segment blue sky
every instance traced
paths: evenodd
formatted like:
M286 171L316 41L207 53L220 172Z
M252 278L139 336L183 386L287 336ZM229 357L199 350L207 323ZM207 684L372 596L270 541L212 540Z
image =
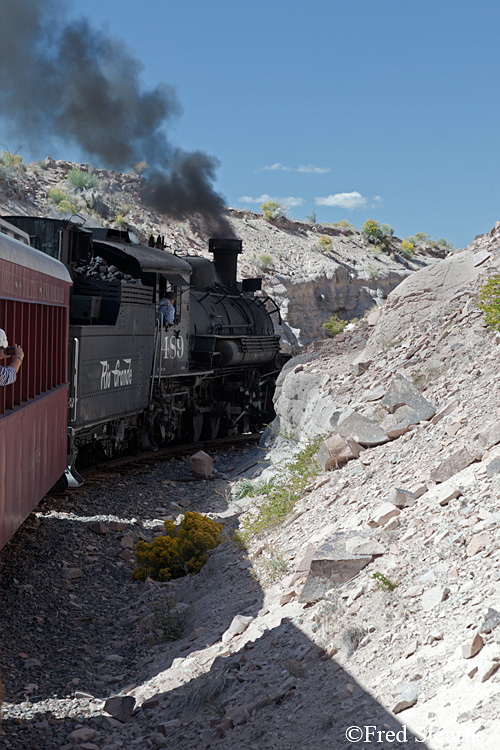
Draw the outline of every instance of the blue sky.
M164 82L174 85L183 110L168 126L168 140L186 151L201 149L219 160L215 186L230 206L258 210L266 196L288 205L291 218L302 219L315 211L318 221L338 221L345 218L358 227L369 217L392 225L401 238L420 231L464 247L479 233L487 232L500 217L499 158L499 5L494 1L424 0L413 4L384 0L332 1L256 0L251 3L223 0L81 0L67 6L71 17L85 16L98 28L122 40L143 66L142 80L146 89ZM23 142L20 150L31 157L84 158L70 143L33 148Z

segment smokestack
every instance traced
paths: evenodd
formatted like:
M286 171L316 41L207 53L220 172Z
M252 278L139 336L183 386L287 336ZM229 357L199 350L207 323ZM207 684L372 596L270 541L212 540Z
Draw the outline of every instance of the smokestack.
M209 250L214 256L214 261L216 281L220 284L235 290L237 289L237 269L238 255L242 253L242 241L237 239L221 238L211 238L209 241Z

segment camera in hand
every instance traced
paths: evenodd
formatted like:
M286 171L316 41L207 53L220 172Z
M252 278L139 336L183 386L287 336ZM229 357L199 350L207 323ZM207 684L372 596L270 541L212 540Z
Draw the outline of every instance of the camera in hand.
M4 349L4 353L8 356L14 355L15 353L15 347L11 346L12 347L5 347Z

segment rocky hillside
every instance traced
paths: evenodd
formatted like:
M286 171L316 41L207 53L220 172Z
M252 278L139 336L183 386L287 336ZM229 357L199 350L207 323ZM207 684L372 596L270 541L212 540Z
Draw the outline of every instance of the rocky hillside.
M228 208L226 217L230 231L243 241L244 250L239 271L242 277L263 276L265 290L280 306L284 326L278 328L288 349L295 352L305 345L325 337L323 325L333 313L345 320L362 317L370 308L380 305L389 292L410 274L446 255L449 248L418 242L413 253L403 258L400 239L389 236L385 247L370 244L364 234L352 227L316 225L286 220L275 223L265 221L262 214ZM0 165L0 215L26 214L69 218L74 212L84 218L88 226L112 226L133 231L139 241L147 243L150 234L163 236L167 249L180 253L207 254L208 239L213 232L200 217L195 216L179 221L157 213L148 207L142 199L147 180L137 174L124 174L91 168L87 165L47 159L39 163Z
M298 436L329 435L319 452L321 464L333 470L322 473L281 530L268 532L268 549L283 549L295 559L295 574L281 585L281 602L298 600L306 608L311 638L325 637L332 654L382 705L394 712L403 724L430 739L428 748L476 748L494 746L500 733L500 587L500 545L498 534L500 515L500 392L497 378L500 335L485 326L483 313L477 307L478 292L486 279L500 270L500 222L465 250L407 279L389 297L378 322L366 343L358 330L339 344L312 349L290 362L281 377L274 430ZM358 627L360 640L350 657L345 637ZM284 439L275 441L274 456L283 458ZM334 613L335 625L328 624L324 611Z

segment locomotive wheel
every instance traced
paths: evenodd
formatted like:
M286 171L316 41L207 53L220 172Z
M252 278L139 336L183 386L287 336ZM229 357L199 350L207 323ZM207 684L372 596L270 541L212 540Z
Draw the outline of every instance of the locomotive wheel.
M203 423L203 427L201 435L201 440L214 440L217 436L219 432L220 427L221 419L220 417L213 417L209 415L205 414Z

